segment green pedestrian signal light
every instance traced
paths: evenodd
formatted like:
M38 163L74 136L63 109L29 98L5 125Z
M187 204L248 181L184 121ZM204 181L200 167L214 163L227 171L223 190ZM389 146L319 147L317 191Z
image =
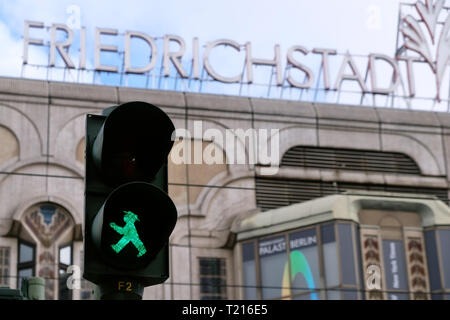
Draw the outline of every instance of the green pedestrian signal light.
M168 241L177 221L177 211L173 202L167 194L167 159L173 144L172 137L175 128L168 115L156 106L143 102L136 101L105 109L102 115L88 115L86 122L86 172L85 179L84 278L101 286L112 288L128 287L114 285L119 280L123 283L137 283L141 287L162 283L169 277L169 258Z
M166 244L176 222L176 208L169 196L159 188L149 182L129 182L114 189L108 196L94 218L91 229L91 237L99 256L108 264L122 270L132 270L144 267L152 261ZM145 248L146 253L138 256L136 246ZM117 227L111 227L112 222ZM128 239L135 242L128 243Z
M116 223L112 222L110 223L110 227L114 229L118 233L124 236L115 244L111 245L112 249L117 253L118 253L127 245L131 242L135 246L138 251L137 257L143 256L147 251L144 245L140 239L135 226L135 222L140 220L137 215L130 211L123 211L125 214L123 218L125 225L124 227L119 227Z

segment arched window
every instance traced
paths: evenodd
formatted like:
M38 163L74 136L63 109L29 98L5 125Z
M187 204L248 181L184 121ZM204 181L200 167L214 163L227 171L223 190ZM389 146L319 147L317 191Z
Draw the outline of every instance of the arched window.
M73 262L73 246L74 228L75 224L73 218L67 210L53 203L40 203L29 208L22 217L22 224L24 227L19 237L19 249L17 269L18 279L18 287L20 288L21 280L25 277L36 276L45 278L46 287L45 294L45 299L71 299L71 292L66 290L66 286L59 284L58 280L65 283L66 277L60 277L64 272Z

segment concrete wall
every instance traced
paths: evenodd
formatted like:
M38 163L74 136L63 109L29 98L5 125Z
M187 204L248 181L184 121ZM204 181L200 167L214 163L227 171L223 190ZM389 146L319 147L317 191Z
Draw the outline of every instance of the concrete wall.
M419 165L421 176L344 172L328 172L324 170L281 169L277 175L300 178L396 184L448 188L450 163L450 115L442 113L312 103L150 90L8 78L0 78L0 171L72 177L68 178L0 174L0 246L8 245L12 239L4 237L11 229L14 220L19 221L26 210L34 204L44 201L56 203L70 212L76 224L82 224L83 218L84 166L82 160L84 146L85 114L90 113L99 114L103 108L134 100L146 101L162 108L172 119L176 127L189 129L191 141L202 139L203 133L209 129L217 129L225 135L233 129L279 129L279 160L288 149L297 145L351 148L401 152L410 156ZM229 239L229 229L235 218L256 210L254 175L261 173L261 167L253 164L197 165L176 167L171 163L168 182L230 187L226 188L170 186L171 192L178 200L179 220L171 238L172 276L164 285L145 289L145 299L181 299L198 298L199 287L184 284L199 283L198 268L198 256L218 256L227 258L227 284L238 283L237 272L233 271L234 255ZM236 150L248 150L246 142L241 140L237 144ZM201 120L202 133L195 135L194 125ZM80 241L74 256L75 263L80 260ZM234 291L230 289L229 298L235 298ZM10 269L15 270L15 259Z

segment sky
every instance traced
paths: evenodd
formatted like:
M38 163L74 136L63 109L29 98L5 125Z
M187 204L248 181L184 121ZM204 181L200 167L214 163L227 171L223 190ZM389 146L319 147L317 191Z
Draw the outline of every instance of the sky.
M0 52L0 76L27 77L45 79L49 74L46 69L27 66L23 67L23 45L24 21L39 21L50 27L54 22L73 26L75 38L69 55L76 66L79 61L79 26L86 27L87 47L87 68L92 69L94 65L94 50L95 28L110 28L118 30L119 36L102 36L104 43L111 44L123 49L123 34L127 31L139 31L155 38L158 43L159 61L154 69L160 68L162 61L162 37L167 34L182 37L186 45L183 65L187 70L192 58L192 38L198 38L202 51L209 42L221 39L232 39L243 46L247 42L252 42L252 56L262 59L274 59L274 45L279 45L284 64L289 47L302 46L310 52L313 48L332 48L343 54L347 51L356 56L366 56L371 53L381 53L393 57L396 47L400 0L260 0L256 1L232 0L167 0L163 1L147 0L108 1L100 0L38 0L0 0L0 39L3 48ZM216 71L228 77L241 73L245 57L244 49L238 52L231 47L213 50L210 59ZM136 66L145 64L150 54L150 48L136 41L132 43L131 59ZM30 64L48 65L48 49L31 45L28 53ZM117 83L119 75L104 75L96 80L92 72L83 81L95 81L105 84ZM110 53L102 53L102 64L115 65L120 69L122 60ZM321 61L319 55L308 54L304 59L317 74ZM30 37L43 39L48 43L51 32L47 29L31 29ZM367 66L367 60L356 61L362 73ZM138 84L139 79L130 77L126 79L128 85ZM332 63L332 72L336 73L340 63ZM58 69L51 72L52 79L58 79ZM266 75L259 74L260 78L269 77L269 68L265 68ZM63 66L62 59L57 55L56 65ZM402 3L415 3L415 0L403 0ZM177 45L172 43L170 48L176 51ZM69 79L74 80L76 76L71 72Z
M14 52L14 56L21 56L24 20L41 21L48 25L55 23L67 23L72 14L71 7L78 6L81 25L87 27L87 32L93 34L95 27L114 28L122 32L129 30L141 31L155 37L171 34L179 35L187 40L197 36L202 41L213 41L217 39L232 39L241 43L251 41L254 47L263 57L265 52L273 53L273 46L279 43L284 50L293 45L302 45L308 48L317 47L335 48L340 51L348 50L361 54L374 51L392 53L395 43L399 0L273 0L246 1L240 0L193 0L189 1L173 0L160 1L148 0L109 1L23 0L1 0L0 5L0 36L9 49L2 55L7 57ZM2 69L11 67L9 63L2 63Z

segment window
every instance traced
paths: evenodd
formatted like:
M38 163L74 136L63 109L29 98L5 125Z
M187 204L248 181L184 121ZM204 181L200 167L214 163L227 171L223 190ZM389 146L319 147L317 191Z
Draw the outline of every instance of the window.
M75 223L69 212L65 209L55 204L46 202L34 205L27 210L22 217L22 222L25 227L19 241L19 254L17 267L18 281L19 288L21 283L21 279L25 277L34 276L45 278L45 299L49 300L60 299L70 299L71 293L68 291L64 277L67 278L66 271L67 267L72 264L72 243L74 239L75 232L73 230ZM31 244L21 239L33 239L37 244ZM66 245L58 247L62 243Z
M335 222L299 229L244 242L242 246L244 295L246 299L283 299L306 300L333 299L359 299L359 278L354 236L355 232L355 224Z
M256 286L257 284L256 279L256 275L255 268L256 270L255 251L255 247L253 242L251 242L242 244L243 258L243 262L244 284L244 295L246 299L253 300L257 299L257 291Z
M440 243L441 253L441 257L443 266L450 266L450 253L448 249L448 245L450 244L450 230L439 230L438 232ZM443 267L444 286L446 289L450 289L450 269Z
M68 246L62 247L59 250L59 258L60 268L62 268L65 270L66 270L68 266L72 264L72 249L71 245L66 245Z
M35 245L24 241L19 241L18 263L17 267L18 273L17 285L20 290L22 283L22 279L34 276L35 270Z
M424 232L425 239L428 264L430 284L430 288L432 292L440 292L439 289L441 289L441 275L439 265L439 258L437 249L438 249L437 245L436 240L435 230L428 230Z
M71 275L67 274L67 269L72 263L72 245L66 245L68 246L60 247L59 250L59 300L72 300L72 291L67 286L67 281L69 276Z
M438 228L424 231L425 247L427 258L427 264L429 276L431 296L431 299L441 300L445 299L450 301L450 255L448 246L450 242L450 227L438 227Z
M346 300L354 300L358 298L358 293L355 287L357 284L356 270L355 259L355 247L353 239L352 225L348 223L338 223L337 225L339 237L339 252L341 264L342 276L342 286L349 289L342 290L342 298Z
M200 300L223 300L227 299L226 284L226 280L225 259L221 258L199 258L200 274Z
M283 288L288 287L289 282L291 285L291 290L285 290L287 295L291 294L293 299L308 300L316 300L320 299L321 292L313 290L321 286L320 274L319 253L317 242L316 228L295 232L289 234L289 247L290 251L289 256L290 263L288 267L288 276L284 275Z
M281 285L284 280L285 265L287 260L286 241L285 236L278 236L260 240L258 242L258 250L260 262L260 272L262 288L262 298L267 299L280 298L283 294L282 285Z
M10 248L8 247L0 247L0 286L9 286L10 262Z
M386 281L387 294L389 300L409 300L405 254L402 240L382 240L382 244L384 263L384 269Z
M377 290L368 289L366 295L368 299L406 300L413 299L428 299L429 285L433 291L438 273L430 269L431 275L428 279L427 259L435 260L431 250L427 250L427 258L425 254L425 249L420 214L413 212L409 212L371 209L362 209L359 213L361 228L361 252L363 259L364 269L368 270L369 266L376 265L380 270L381 281ZM436 245L427 239L427 246Z
M337 267L338 263L337 247L335 235L335 228L334 224L329 224L321 226L322 248L323 262L324 266L325 286L327 288L326 293L326 299L335 300L340 298L340 294L338 290L329 290L338 287L339 283L339 271Z

